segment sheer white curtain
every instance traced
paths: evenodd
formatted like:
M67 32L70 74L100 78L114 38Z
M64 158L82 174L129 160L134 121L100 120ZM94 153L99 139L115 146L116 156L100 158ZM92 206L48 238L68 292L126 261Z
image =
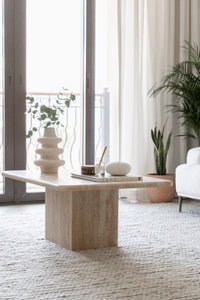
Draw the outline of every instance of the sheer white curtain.
M167 120L167 131L173 131L173 138L168 160L168 171L173 173L176 166L180 163L184 161L187 149L187 142L181 138L176 136L181 130L175 117L172 113L167 113L166 104L172 103L172 97L169 95L165 95L152 99L147 96L148 90L152 87L155 82L159 83L160 79L172 65L183 58L181 47L184 43L184 40L199 42L200 40L199 22L200 16L200 5L198 0L115 0L109 0L109 10L112 14L109 31L109 60L111 64L109 68L110 80L109 84L111 97L111 160L117 160L129 162L135 174L143 174L154 172L153 147L150 135L150 130L156 125L161 128Z

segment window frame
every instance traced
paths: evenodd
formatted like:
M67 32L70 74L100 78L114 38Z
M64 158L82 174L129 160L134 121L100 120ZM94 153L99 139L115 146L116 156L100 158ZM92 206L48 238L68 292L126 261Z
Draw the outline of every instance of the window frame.
M26 0L4 0L3 8L4 10L4 82L4 124L5 128L4 135L4 166L5 170L22 170L26 168L26 126L25 121L26 89ZM83 10L83 38L82 43L83 63L82 71L83 123L83 135L82 146L83 150L82 163L90 164L94 164L95 138L95 47L95 0L82 0ZM4 193L0 195L0 204L11 204L39 202L44 202L44 193L40 192L32 193L27 193L25 183L5 178Z

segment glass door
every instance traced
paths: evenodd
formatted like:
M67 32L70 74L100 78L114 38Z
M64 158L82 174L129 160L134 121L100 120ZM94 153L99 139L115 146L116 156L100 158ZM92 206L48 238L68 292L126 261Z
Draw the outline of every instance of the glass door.
M80 166L82 157L82 128L81 124L82 116L81 73L82 56L82 19L82 5L80 0L27 0L26 27L26 96L34 97L39 104L44 104L50 107L56 104L59 92L67 96L72 92L76 97L76 101L72 103L68 109L64 108L64 115L60 115L60 120L65 127L60 126L56 127L57 134L62 137L62 142L58 146L64 148L64 152L61 158L65 160L65 168L69 171L76 169ZM26 129L27 133L33 126L39 128L38 132L26 140L27 158L26 168L30 170L34 170L38 168L33 164L36 157L35 150L38 146L37 141L38 136L43 134L43 129L38 121L33 118L34 114L26 114ZM30 192L38 191L38 188L31 185L27 185L27 191Z
M110 106L109 73L108 44L108 39L109 17L108 9L109 1L105 0L96 0L95 25L95 96L96 94L95 101L95 147L96 161L98 161L102 154L104 147L107 146L107 149L104 158L104 162L108 163L110 159L110 137L109 133L110 113ZM113 73L113 67L112 70Z
M0 166L1 170L25 169L24 158L26 154L25 149L25 136L24 123L25 119L24 115L25 107L25 76L24 78L25 70L25 49L24 45L25 27L25 0L18 0L16 6L16 1L10 0L0 0L0 71L1 75L0 84L0 143ZM5 203L17 203L24 197L22 197L23 184L15 182L9 179L4 180L4 178L0 177L0 184L1 188L0 193L0 204Z
M0 171L3 170L4 170L4 151L5 147L4 140L4 99L3 95L4 91L3 86L3 2L4 1L0 0ZM5 183L3 178L0 173L0 193L1 195L4 194L5 190Z
M13 70L14 70L13 57L13 51L15 42L14 38L14 22L11 16L14 12L13 8L13 4L10 0L6 1L0 0L0 171L14 169L14 138L15 134L14 129L14 88L15 82ZM0 204L5 203L9 203L13 202L14 196L14 182L11 180L6 180L0 175ZM7 28L7 32L5 34L5 28Z
M103 10L98 7L95 14L96 0L0 0L0 71L1 75L0 80L0 170L14 170L35 169L34 161L36 157L35 150L38 146L37 137L43 134L43 129L37 124L40 132L27 139L25 138L27 131L36 124L32 114L24 114L28 108L26 104L26 97L30 96L36 98L38 103L44 103L50 106L56 102L57 96L60 91L67 95L72 92L76 95L76 99L60 118L64 126L56 129L58 134L63 140L60 146L64 148L64 152L61 158L65 160L65 168L69 171L79 168L82 163L90 164L94 162L95 157L100 155L105 145L109 146L108 141L109 108L108 103L105 99L109 100L107 86L102 80L102 64L106 64L104 52L102 52L104 40L99 38L99 28L101 27ZM36 187L20 182L4 179L0 175L0 203L20 203L31 201L44 200L44 193ZM95 67L95 45L97 49ZM97 33L94 29L97 24ZM95 74L96 76L96 90L95 87Z

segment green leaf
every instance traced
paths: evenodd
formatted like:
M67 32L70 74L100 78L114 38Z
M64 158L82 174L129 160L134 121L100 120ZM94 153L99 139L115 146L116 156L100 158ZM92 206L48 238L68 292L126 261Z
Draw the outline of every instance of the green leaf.
M48 108L46 105L41 105L40 110L41 113L46 112Z
M165 158L166 158L168 153L171 141L172 132L170 132L170 134L168 136L166 144L165 153Z
M46 114L41 114L41 120L45 120L47 118Z
M33 131L31 130L29 130L26 136L26 138L30 138L33 134Z
M151 97L155 97L159 94L164 93L168 93L174 96L173 99L174 103L171 105L166 105L172 112L177 113L180 120L180 126L186 125L190 128L195 132L195 136L199 144L200 144L200 81L200 49L197 43L192 44L186 41L184 46L182 47L185 52L187 59L178 63L171 67L170 71L162 77L159 85L155 85L150 89L148 93ZM187 133L185 136L188 137Z
M62 115L63 113L64 115L64 110L62 108L58 108L58 109Z
M71 93L70 98L73 102L76 98L77 97L73 94L72 95Z
M67 100L66 99L65 104L68 108L70 106L70 102L71 101Z
M156 171L158 175L165 175L166 173L166 161L168 150L169 150L172 133L170 132L167 139L166 145L165 147L164 138L165 124L162 129L163 130L158 130L156 126L153 131L153 129L151 129L151 137L154 144L154 157L155 161Z
M52 125L52 124L49 120L46 124L45 128L46 126L46 128Z
M26 100L28 100L31 105L34 101L34 97L28 96L27 95Z
M151 135L153 142L155 146L157 145L156 138L156 133L154 129L154 132L151 128ZM155 127L155 129L156 129L156 128Z

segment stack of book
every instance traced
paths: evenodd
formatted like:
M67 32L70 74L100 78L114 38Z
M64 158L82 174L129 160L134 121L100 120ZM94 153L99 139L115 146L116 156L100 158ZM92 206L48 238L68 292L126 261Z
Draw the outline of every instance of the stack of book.
M119 182L124 181L122 182L136 181L140 181L142 180L142 176L125 175L123 176L112 176L108 174L103 175L105 176L99 175L84 175L79 172L72 172L71 175L72 177L81 179L86 180L88 180L98 182Z

